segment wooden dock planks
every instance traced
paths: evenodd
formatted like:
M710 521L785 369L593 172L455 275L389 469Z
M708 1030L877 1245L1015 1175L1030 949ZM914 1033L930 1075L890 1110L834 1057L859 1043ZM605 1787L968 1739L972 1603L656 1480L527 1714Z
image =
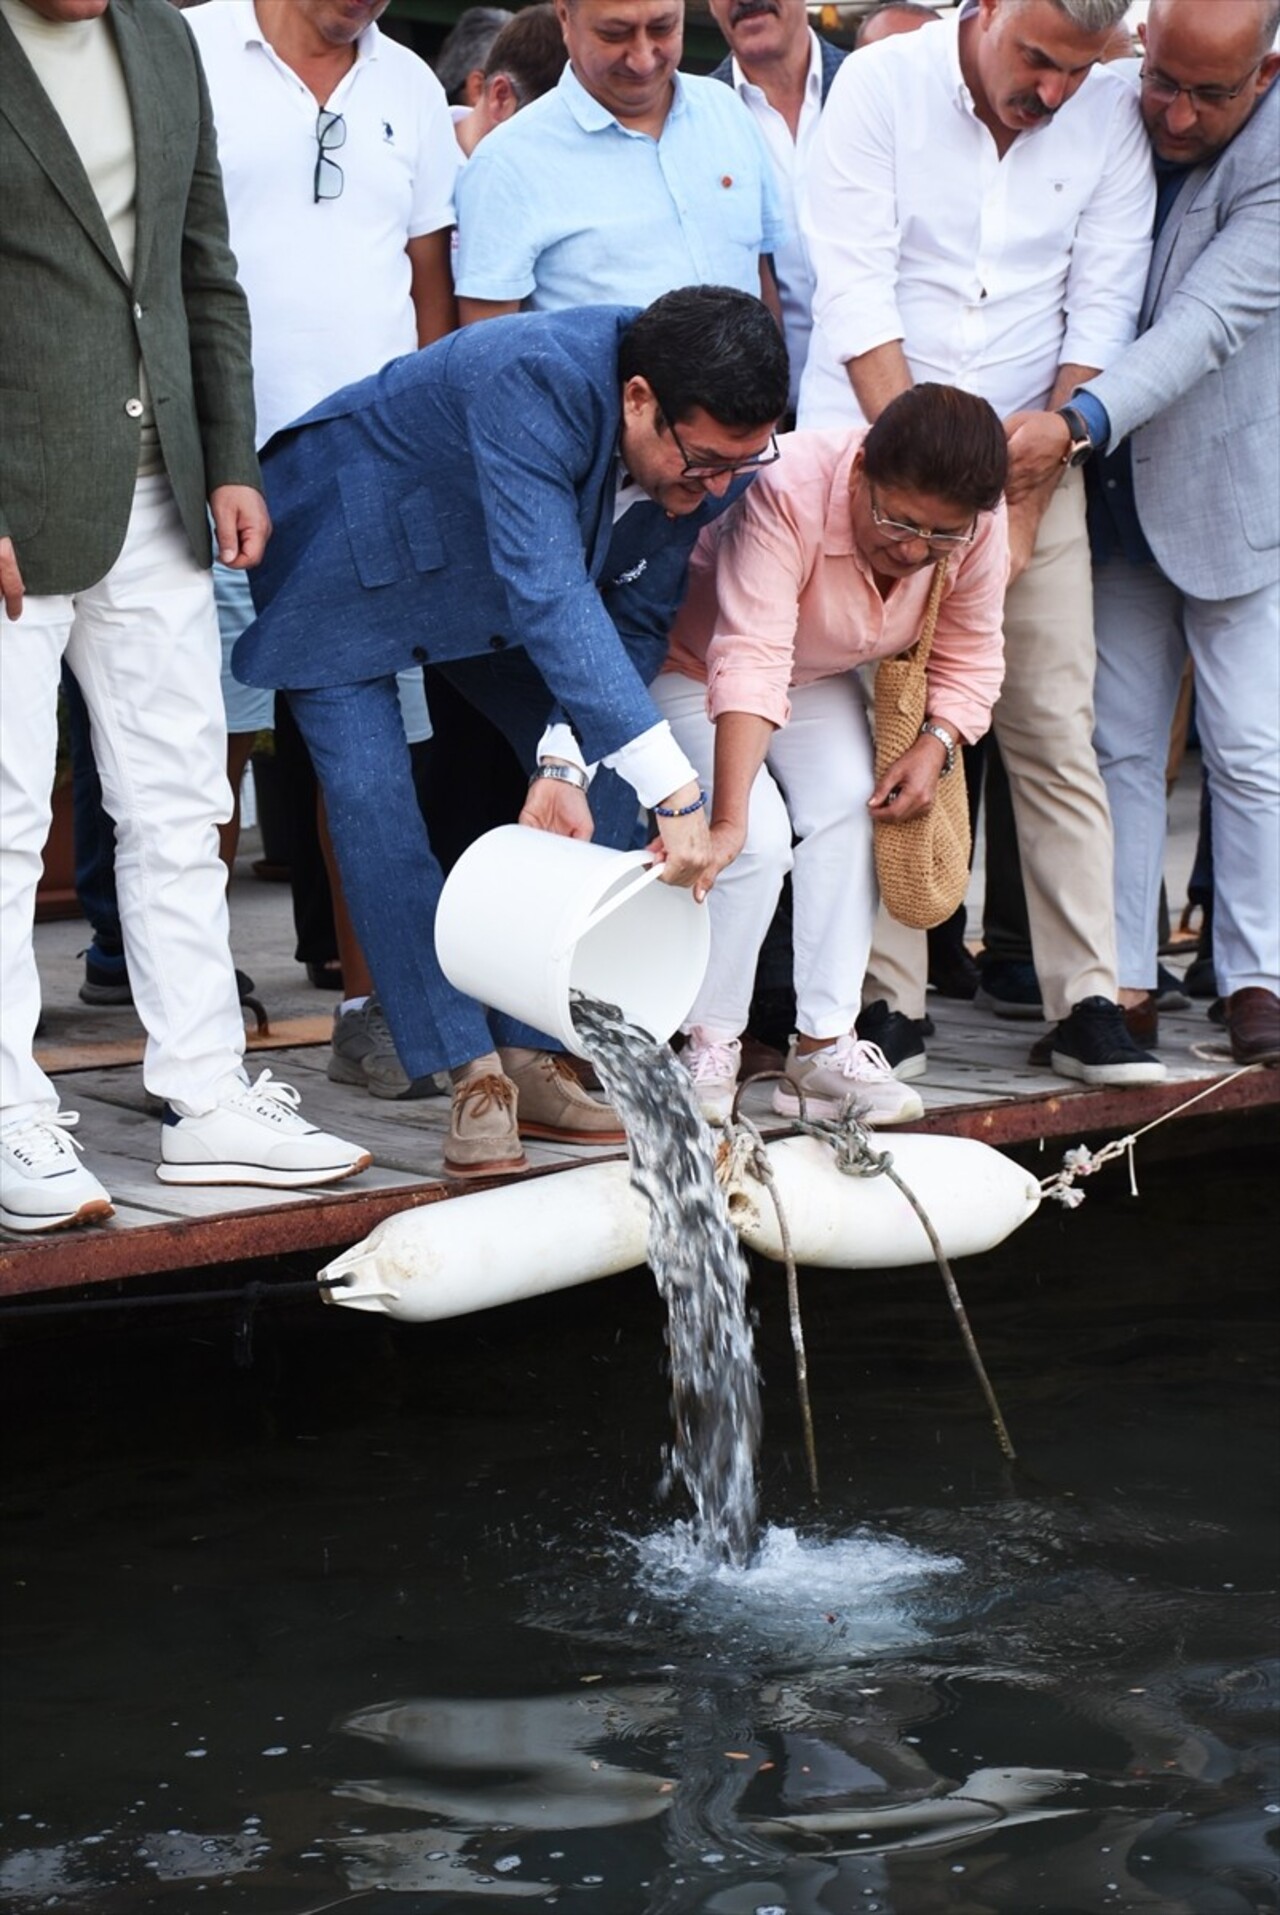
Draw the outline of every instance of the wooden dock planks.
M372 1169L340 1185L294 1192L235 1187L164 1186L155 1177L158 1117L141 1088L140 1046L113 1039L104 1045L60 1042L56 1054L42 1059L57 1078L64 1106L81 1111L79 1135L94 1169L112 1193L117 1215L104 1227L26 1238L0 1231L0 1298L300 1252L328 1252L357 1241L385 1216L417 1203L455 1200L482 1185L445 1179L443 1161L448 1105L443 1098L405 1104L381 1101L326 1078L328 1020L298 1020L274 1033L279 1040L303 1035L302 1044L253 1047L250 1069L268 1068L300 1090L310 1119L366 1146L375 1155ZM1026 1056L1042 1025L1000 1020L965 1003L930 1001L938 1032L928 1043L929 1074L918 1083L927 1111L916 1130L969 1136L1006 1147L1135 1130L1177 1111L1200 1090L1212 1092L1177 1121L1280 1104L1280 1070L1236 1073L1221 1034L1206 1022L1202 1009L1161 1018L1161 1055L1170 1071L1166 1083L1124 1090L1090 1090L1029 1066ZM525 1148L535 1174L552 1174L574 1164L624 1154L616 1149L529 1143ZM762 1125L770 1122L768 1085L751 1088L744 1108Z

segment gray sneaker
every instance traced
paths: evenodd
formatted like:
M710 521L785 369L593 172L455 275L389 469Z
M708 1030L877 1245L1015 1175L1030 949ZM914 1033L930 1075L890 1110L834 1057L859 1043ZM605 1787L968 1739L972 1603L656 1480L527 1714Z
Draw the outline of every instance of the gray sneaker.
M327 1075L332 1082L356 1085L383 1099L405 1100L444 1095L452 1089L448 1074L443 1072L411 1080L400 1063L387 1021L375 994L359 1007L348 1011L336 1010Z
M326 1069L330 1081L367 1088L366 1062L375 1057L386 1056L399 1072L402 1084L407 1082L407 1077L399 1065L390 1031L376 996L370 996L362 1006L349 1010L335 1009L330 1054Z

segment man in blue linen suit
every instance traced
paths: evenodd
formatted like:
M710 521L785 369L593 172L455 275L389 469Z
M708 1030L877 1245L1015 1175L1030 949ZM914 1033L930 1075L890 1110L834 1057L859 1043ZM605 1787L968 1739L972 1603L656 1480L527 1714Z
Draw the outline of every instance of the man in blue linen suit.
M1098 657L1095 740L1115 822L1117 923L1122 997L1154 1017L1157 906L1166 826L1165 766L1171 720L1185 657L1194 659L1199 730L1211 800L1215 876L1214 957L1233 1054L1239 1063L1280 1061L1280 324L1280 52L1274 51L1280 0L1154 0L1145 28L1140 104L1156 157L1159 192L1155 244L1136 343L1073 396L1063 415L1033 415L1011 441L1015 467L1038 447L1047 461L1091 444L1113 455L1088 466Z
M601 590L615 516L638 491L663 509L648 515L650 550L633 554L632 574L663 576L669 542L684 565L689 521L713 514L735 476L766 460L788 385L785 348L774 319L755 297L728 288L692 287L665 295L642 314L616 306L506 318L460 332L333 396L271 442L262 460L275 537L253 584L259 616L235 651L237 676L287 690L326 791L330 825L350 905L411 1089L442 1068L455 1079L446 1166L463 1176L524 1167L517 1133L573 1138L569 1068L543 1035L485 1012L446 982L434 953L434 918L442 877L414 800L396 710L393 673L404 666L484 657L524 684L530 663L544 681L529 717L539 733L556 701L587 757L617 769L643 804L678 814L699 801L697 780L645 688L657 664L648 645L620 637ZM583 776L573 764L541 761L520 821L572 837L592 834ZM665 879L704 894L712 846L702 810L658 818Z

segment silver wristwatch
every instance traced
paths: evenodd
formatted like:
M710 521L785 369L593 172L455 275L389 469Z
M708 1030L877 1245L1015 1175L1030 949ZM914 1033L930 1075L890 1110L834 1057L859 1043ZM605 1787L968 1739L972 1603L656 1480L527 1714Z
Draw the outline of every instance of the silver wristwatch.
M586 772L580 767L564 763L540 765L531 776L530 783L542 780L549 780L569 784L585 792L590 785Z
M931 735L944 745L946 757L941 776L946 776L954 770L956 761L957 739L946 727L931 719L927 719L921 724L919 736Z

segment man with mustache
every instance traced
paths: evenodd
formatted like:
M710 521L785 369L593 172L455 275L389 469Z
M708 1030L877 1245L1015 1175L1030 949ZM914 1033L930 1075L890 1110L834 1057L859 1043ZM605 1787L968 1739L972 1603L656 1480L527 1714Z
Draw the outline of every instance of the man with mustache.
M1059 404L1133 340L1150 248L1152 167L1134 94L1116 74L1098 65L1127 0L968 0L938 32L893 37L843 65L816 138L802 217L816 274L815 331L801 391L800 425L824 426L877 417L891 399L920 379L955 384L983 395L1002 414ZM1083 480L1075 448L1044 484L1010 506L1012 583L1005 607L1006 680L992 720L1009 776L1027 893L1036 971L1053 1031L1052 1069L1092 1086L1158 1081L1164 1067L1132 1041L1118 1003L1111 821L1092 743L1094 650ZM923 1046L912 1024L924 1016L926 942L881 915L859 1031L913 1076L924 1068Z
M845 52L819 37L809 26L805 0L710 0L711 11L731 51L711 76L731 86L753 116L769 155L786 216L788 236L776 246L772 256L791 368L790 412L794 414L812 326L813 272L797 222L796 199L821 112Z
M1145 25L1139 99L1160 182L1155 245L1137 342L1101 375L1073 395L1065 413L1036 414L1013 431L1014 484L1032 483L1060 460L1067 439L1082 429L1105 456L1088 465L1098 654L1097 745L1117 828L1116 899L1122 996L1155 1025L1156 910L1166 826L1164 771L1171 718L1185 657L1195 661L1200 739L1211 797L1215 880L1213 955L1233 1055L1239 1063L1280 1061L1280 789L1276 778L1280 749L1280 440L1280 103L1279 0L1155 0Z

